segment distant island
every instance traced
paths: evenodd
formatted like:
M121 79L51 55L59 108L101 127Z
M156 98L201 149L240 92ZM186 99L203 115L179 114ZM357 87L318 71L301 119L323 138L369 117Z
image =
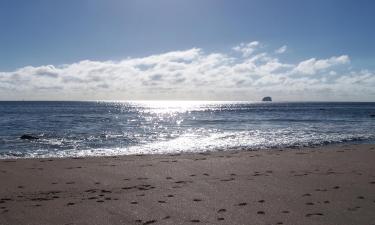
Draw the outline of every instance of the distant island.
M272 98L268 96L266 97L265 97L261 100L264 101L272 101Z

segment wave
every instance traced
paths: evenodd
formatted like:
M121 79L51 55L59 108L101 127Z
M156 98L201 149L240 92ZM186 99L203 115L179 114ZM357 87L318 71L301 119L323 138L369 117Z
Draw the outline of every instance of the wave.
M374 142L375 136L367 134L337 134L302 133L296 134L289 130L282 129L265 132L256 131L248 132L223 132L206 134L198 133L189 133L169 140L159 141L155 141L143 144L138 144L125 147L95 147L83 149L73 147L62 150L54 149L48 149L44 148L31 151L9 151L0 153L0 158L46 158L102 156L127 155L144 154L166 154L183 153L187 152L194 153L212 151L249 150L257 150L268 149L312 147L332 144L347 143ZM50 140L48 141L54 143L54 141Z

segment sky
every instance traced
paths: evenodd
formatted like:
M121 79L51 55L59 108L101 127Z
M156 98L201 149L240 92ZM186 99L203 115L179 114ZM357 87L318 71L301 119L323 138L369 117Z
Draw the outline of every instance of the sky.
M375 1L369 0L282 0L86 0L66 0L62 1L40 0L25 1L17 0L0 0L0 100L199 100L246 100L255 101L269 95L278 101L375 101L375 24Z

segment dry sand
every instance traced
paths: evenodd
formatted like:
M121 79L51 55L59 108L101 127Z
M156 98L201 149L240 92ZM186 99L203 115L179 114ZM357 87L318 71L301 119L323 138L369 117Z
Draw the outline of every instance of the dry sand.
M53 224L209 224L294 224L370 225L375 223L375 145L344 145L315 148L287 150L228 152L219 152L203 154L129 156L68 159L42 159L0 160L0 224L26 224L30 225Z

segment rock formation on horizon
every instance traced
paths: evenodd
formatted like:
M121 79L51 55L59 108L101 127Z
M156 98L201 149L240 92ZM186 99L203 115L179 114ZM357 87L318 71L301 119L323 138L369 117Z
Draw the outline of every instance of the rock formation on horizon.
M268 96L266 97L265 97L261 100L264 101L272 101L272 98Z

